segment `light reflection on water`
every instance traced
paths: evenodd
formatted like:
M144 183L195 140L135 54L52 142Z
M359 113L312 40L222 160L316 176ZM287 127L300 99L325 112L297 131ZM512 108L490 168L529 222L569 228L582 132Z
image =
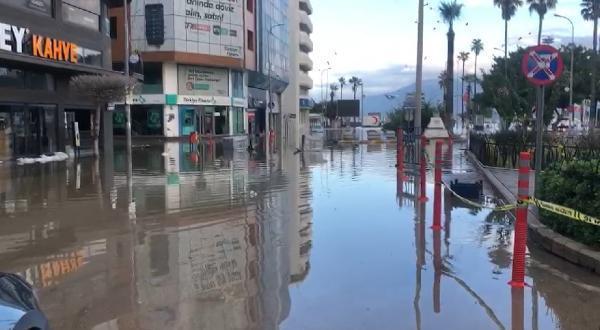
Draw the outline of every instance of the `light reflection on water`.
M600 304L599 279L532 247L529 252L528 283L532 285L521 297L506 285L510 276L512 248L512 217L468 207L444 191L442 207L443 230L437 234L430 229L433 213L433 185L428 185L429 203L414 203L415 178L408 167L406 181L398 184L394 149L383 145L337 147L300 156L289 151L267 156L224 151L219 145L190 154L187 144L168 143L134 150L132 195L136 205L132 210L128 204L127 163L124 153L96 162L85 158L83 162L0 168L1 239L0 244L0 270L20 273L37 287L42 305L55 329L349 329L491 329L495 328L532 329L597 329L600 321L595 310ZM445 172L472 173L472 168L456 148Z

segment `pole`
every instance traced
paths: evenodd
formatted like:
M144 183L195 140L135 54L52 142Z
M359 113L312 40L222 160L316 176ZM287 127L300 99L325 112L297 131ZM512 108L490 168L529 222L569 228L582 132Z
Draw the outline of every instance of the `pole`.
M524 203L520 203L517 208L516 212L515 233L512 272L512 279L509 283L512 287L521 288L525 287L525 259L527 239L527 228L528 206ZM530 193L529 186L530 164L530 154L527 152L520 152L518 183L518 198L519 202L529 199Z
M573 102L574 74L574 50L575 46L574 39L574 26L573 22L569 19L568 19L571 25L572 29L572 34L571 53L570 74L570 99L569 103L571 107L573 122L575 119L575 110Z
M437 140L435 146L435 172L434 177L435 177L434 200L434 207L433 224L431 228L435 231L439 231L442 229L441 222L441 203L442 205L441 197L442 175L442 150L444 142L440 140Z
M540 182L539 181L543 163L543 144L544 122L543 120L544 110L545 87L541 86L543 87L538 87L537 99L536 118L536 137L535 160L535 169L536 173L535 180L535 186L537 190L540 186Z
M125 96L124 107L126 115L126 141L127 165L128 163L127 172L128 200L128 213L130 219L135 219L136 209L133 197L133 184L132 153L132 134L131 107L127 100L128 95ZM124 31L124 75L128 80L130 76L129 59L130 52L129 41L129 13L127 0L123 0ZM107 132L103 133L107 135Z
M267 54L268 76L268 100L266 118L266 124L265 135L270 131L271 121L271 114L272 108L271 110L272 98L272 82L271 77L272 73L271 62L271 52L270 41L272 36L273 26L269 27L269 34L267 40Z
M419 201L422 202L426 202L428 199L426 195L426 183L427 179L426 174L426 166L425 147L427 143L427 138L423 135L421 135L421 143L420 166L420 175L419 173L420 178Z
M130 75L129 60L130 51L129 42L129 14L127 0L123 0L124 29L124 74L127 79ZM126 134L127 148L130 149L132 144L131 131L131 108L127 101L127 96L126 96L124 105L126 116Z
M421 121L422 101L421 97L422 93L422 85L423 63L423 45L424 13L424 0L419 0L418 15L418 35L417 54L416 77L416 105L414 123L414 131L417 156L420 154L421 147L418 142L418 136L420 136L422 131L421 125L422 125Z

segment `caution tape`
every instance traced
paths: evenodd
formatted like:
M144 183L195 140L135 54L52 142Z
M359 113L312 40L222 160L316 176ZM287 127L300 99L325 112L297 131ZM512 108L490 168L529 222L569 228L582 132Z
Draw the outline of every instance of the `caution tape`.
M489 209L496 212L504 212L512 210L517 208L518 204L509 204L501 206L497 206L493 207L477 203L470 200L461 196L450 188L450 186L445 183L442 183L446 188L449 191L457 198L463 202L469 205L479 208L485 209Z
M600 219L590 216L573 209L552 203L540 200L533 197L528 198L530 199L524 201L525 203L536 206L541 209L547 210L556 214L562 215L568 218L590 224L597 226L600 226Z

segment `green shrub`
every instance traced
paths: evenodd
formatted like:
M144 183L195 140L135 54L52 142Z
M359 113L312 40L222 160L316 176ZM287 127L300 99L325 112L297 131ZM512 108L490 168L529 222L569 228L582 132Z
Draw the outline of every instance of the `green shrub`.
M542 184L539 190L541 199L550 202L571 208L594 217L600 217L600 160L585 161L581 160L572 160L561 164L555 164L541 174ZM600 227L574 220L542 210L541 215L542 222L557 232L583 243L595 247L600 247Z

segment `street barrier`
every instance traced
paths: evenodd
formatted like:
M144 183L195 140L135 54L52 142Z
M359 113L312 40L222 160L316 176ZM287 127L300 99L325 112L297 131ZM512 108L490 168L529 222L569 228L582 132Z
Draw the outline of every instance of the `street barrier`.
M538 208L546 210L557 214L562 215L568 218L586 223L597 226L600 226L600 219L590 216L573 209L567 207L544 201L532 197L527 198L524 202L528 204L537 206Z
M438 139L435 146L435 172L434 176L435 180L434 195L434 213L432 229L438 231L442 229L441 222L441 198L442 176L442 150L444 142Z
M427 138L423 135L421 135L421 144L420 167L420 184L419 201L424 202L428 201L426 194L426 183L427 179L426 174L426 169L427 163L425 147L427 143Z

